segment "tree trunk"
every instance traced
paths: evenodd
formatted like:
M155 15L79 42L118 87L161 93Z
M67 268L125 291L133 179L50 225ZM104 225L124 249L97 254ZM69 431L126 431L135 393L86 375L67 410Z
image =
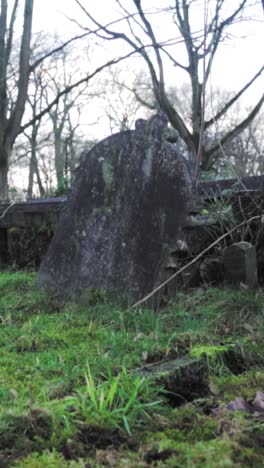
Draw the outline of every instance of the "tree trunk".
M32 198L33 192L34 174L35 173L33 157L33 152L32 150L31 155L29 168L28 185L27 196L29 199Z
M65 160L63 151L63 147L61 137L61 133L59 132L55 132L55 166L57 182L57 188L59 189L63 188L64 184L64 170Z
M72 184L74 179L75 171L75 164L77 159L75 146L73 140L74 136L73 133L70 137L68 142L69 146L69 158L68 162L70 171L70 184Z
M24 0L24 17L22 35L20 44L19 65L18 77L16 78L17 96L14 105L9 114L7 84L9 75L8 66L10 63L11 48L14 46L12 42L14 24L18 1L14 3L9 26L7 23L7 0L1 0L0 23L0 199L8 199L8 176L9 160L15 140L20 131L20 127L25 108L27 93L30 68L29 69L30 52L31 54L30 45L32 23L33 7L34 0Z
M36 173L38 187L39 189L40 196L43 197L45 196L45 192L41 179L39 171L38 164L36 156L36 152L34 148L32 148L30 163L28 185L28 199L32 198L33 194L34 176Z
M37 178L37 182L41 198L45 196L45 190L42 183L39 171L38 162L36 157L35 160L35 173Z
M8 165L9 157L11 153L11 151L9 147L7 149L6 145L3 145L0 149L0 200L7 200L8 198Z
M0 201L6 201L8 198L8 178L7 180L8 174L8 167L6 164L5 166L1 165L0 170Z

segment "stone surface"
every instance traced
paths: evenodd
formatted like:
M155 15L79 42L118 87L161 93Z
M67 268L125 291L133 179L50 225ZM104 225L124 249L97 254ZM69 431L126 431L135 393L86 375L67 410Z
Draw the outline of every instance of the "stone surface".
M160 273L167 260L168 252L181 236L181 228L191 207L193 196L192 178L186 161L177 152L174 145L168 142L170 138L170 130L164 116L156 115L149 120L139 119L136 123L136 129L118 133L100 142L89 151L83 153L73 189L48 253L40 268L38 282L39 286L67 294L80 294L92 288L96 288L120 292L128 297L129 301L134 301L151 291L160 278Z
M199 358L191 358L187 356L186 357L178 358L177 359L150 364L138 369L138 373L145 377L151 378L160 386L169 392L168 398L176 404L181 404L187 401L191 401L196 398L201 397L209 393L209 389L208 366L206 360Z
M234 284L238 284L242 283L248 287L253 288L257 286L258 282L257 268L256 251L255 246L250 243L242 241L243 242L236 243L229 246L224 250L224 270L225 278L228 283Z

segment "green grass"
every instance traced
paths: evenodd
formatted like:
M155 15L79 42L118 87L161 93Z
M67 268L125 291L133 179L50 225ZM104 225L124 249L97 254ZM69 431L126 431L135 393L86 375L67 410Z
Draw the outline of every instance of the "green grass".
M166 309L158 313L150 310L132 311L110 301L105 294L94 292L80 305L59 300L36 290L34 284L34 275L1 273L0 278L0 341L1 357L0 380L0 466L37 467L74 467L111 465L118 466L252 466L263 466L264 430L257 415L251 416L223 411L213 415L210 409L227 403L238 396L253 401L257 391L264 388L263 354L264 292L211 289L178 294L176 300ZM150 381L135 375L135 369L147 363L186 355L206 357L210 374L212 395L177 408L172 408L161 389Z

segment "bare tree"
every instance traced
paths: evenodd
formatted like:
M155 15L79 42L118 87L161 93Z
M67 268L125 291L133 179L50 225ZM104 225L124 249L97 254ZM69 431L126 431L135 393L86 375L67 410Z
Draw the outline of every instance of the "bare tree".
M235 138L223 147L223 151L219 154L219 164L216 160L216 165L220 164L221 166L231 164L233 169L233 173L241 177L248 175L252 176L262 174L264 173L264 112L262 109L254 120L248 125L248 127Z
M52 137L54 144L54 154L55 170L57 182L57 189L62 190L67 182L67 174L70 164L69 143L74 137L78 128L78 124L80 117L80 110L97 95L97 91L88 88L87 81L83 85L73 89L69 92L63 95L59 101L50 109L48 114L52 125ZM76 82L77 78L80 74L79 65L76 61L77 52L68 47L59 53L61 54L50 57L48 69L46 72L46 83L45 92L46 106L48 106L49 101L52 97L56 97L62 90L70 87L72 83ZM71 116L75 114L75 119Z
M36 192L33 188L36 181L37 191L41 196L45 196L45 188L41 179L50 179L48 185L48 191L64 191L70 184L77 158L78 145L74 148L79 133L81 111L97 94L95 90L85 84L79 88L74 88L71 92L64 94L60 100L41 119L34 119L48 104L49 100L70 84L79 73L79 69L75 51L67 48L60 52L50 57L47 63L41 63L31 74L25 113L32 121L32 125L28 128L17 138L11 160L12 168L19 166L29 166L28 188L27 194L30 199ZM48 164L43 166L43 159L40 154L50 160ZM51 38L46 36L46 40Z
M8 192L8 175L9 163L12 151L17 136L22 133L34 123L48 113L59 101L62 97L73 90L73 89L86 83L103 70L109 66L119 62L132 54L130 53L106 62L63 89L38 113L27 122L22 123L25 112L29 83L30 74L43 62L47 60L52 55L60 52L68 45L74 41L82 39L90 34L89 32L76 36L49 50L31 62L32 56L32 52L30 46L32 31L32 23L34 0L26 0L19 2L19 0L14 0L10 14L8 16L8 0L0 0L0 114L0 199L6 199ZM22 31L19 42L14 43L14 37L16 20L21 3L23 6L23 22ZM17 47L19 50L19 62L16 70L14 69L12 61L12 54ZM8 89L8 85L10 82L10 76L14 78L15 86L12 90Z
M38 139L42 121L41 119L37 120L33 120L32 126L26 131L24 133L28 141L30 148L29 173L28 182L28 197L32 198L33 194L34 176L36 176L38 189L41 196L45 196L45 189L44 189L39 168L38 159L39 139ZM31 75L31 80L28 93L28 100L27 100L33 119L40 111L44 105L44 93L47 85L43 79L43 63L37 68L35 69Z
M254 75L232 98L227 101L219 111L209 119L205 119L205 92L216 54L222 41L227 38L230 26L244 18L248 0L238 0L226 10L227 0L215 0L213 9L208 15L209 1L204 0L203 4L196 0L175 0L173 6L149 9L144 11L142 0L133 0L134 11L128 11L125 0L114 1L121 11L121 16L115 20L118 26L115 30L111 25L104 25L94 17L87 8L85 0L75 0L85 15L88 21L88 25L82 26L84 30L90 32L94 31L97 36L107 41L120 40L128 44L131 49L142 57L148 69L157 108L166 114L172 126L177 130L187 146L192 159L196 161L200 159L204 170L210 166L212 159L219 149L219 145L206 145L203 136L213 124L223 117L237 100L241 97L263 72L263 65ZM191 129L186 124L183 117L173 105L166 87L165 61L188 75L192 89L191 108ZM222 136L220 145L226 144L241 133L250 123L258 113L264 101L264 93L246 117L233 128L228 130L226 134ZM158 34L155 30L155 15L164 15L165 13L169 15L177 31L174 37L162 41L158 39ZM202 29L197 31L193 29L191 19L192 13L197 14L198 7L204 7L204 19ZM186 54L186 63L182 63L171 51L180 42L184 45Z
M131 90L133 87L133 81L130 86L128 85L127 70L123 70L119 67L110 67L107 71L107 75L102 81L103 92L101 96L103 104L105 116L107 117L109 124L110 132L113 133L116 131L122 131L130 129L133 127L136 119L143 116L142 113L146 114L146 110L142 108L142 104L139 100L135 98L135 94ZM141 112L139 116L139 111Z

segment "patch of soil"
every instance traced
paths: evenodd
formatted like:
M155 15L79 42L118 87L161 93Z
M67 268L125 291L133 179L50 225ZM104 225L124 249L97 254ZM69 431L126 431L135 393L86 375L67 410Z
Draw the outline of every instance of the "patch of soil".
M148 354L145 360L145 364L150 364L166 360L172 360L181 357L185 355L190 351L191 345L192 335L189 333L185 333L177 337L177 342L173 346L173 347L167 350L162 350ZM170 327L169 323L167 326Z
M136 442L122 434L116 429L111 429L103 428L95 425L91 425L84 423L80 423L78 429L77 440L67 441L61 449L63 456L67 459L73 459L84 454L90 454L95 455L97 449L105 450L103 449L116 449L124 446L132 449L136 449L138 445Z
M42 408L36 408L32 410L18 415L10 413L8 419L0 430L0 468L6 468L17 459L24 456L29 453L38 449L39 441L42 440L49 441L52 435L53 429L53 423L52 416L49 412Z
M147 356L145 362L147 364L157 363L161 361L175 359L179 357L179 355L178 351L174 349L170 349L167 353L163 351L156 352L150 353Z
M252 355L253 356L245 355L245 357L241 351L239 351L230 349L223 354L223 358L225 366L235 375L239 375L255 366L258 364L258 360L256 356Z
M226 367L235 375L239 375L248 370L251 368L251 363L247 360L245 358L242 353L234 350L230 349L223 354L223 360ZM253 365L255 364L254 362Z
M167 449L160 451L156 449L150 449L144 456L144 461L145 461L150 464L151 463L159 461L166 461L166 460L174 455L177 455L177 451L173 449Z
M117 429L108 429L86 424L80 424L79 427L78 440L84 444L87 448L91 446L92 449L97 448L105 449L110 446L117 447L128 440L125 437L121 435Z

